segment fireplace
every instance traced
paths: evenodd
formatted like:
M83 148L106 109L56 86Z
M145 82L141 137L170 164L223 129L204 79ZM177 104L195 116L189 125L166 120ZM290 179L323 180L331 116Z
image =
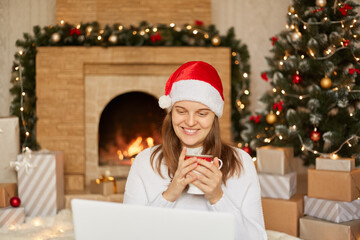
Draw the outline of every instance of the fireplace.
M231 142L230 127L231 123L230 118L231 103L230 98L230 49L219 47L215 48L191 47L111 47L107 48L97 47L38 47L36 61L36 83L37 105L37 139L42 147L51 150L59 150L64 152L65 191L69 193L84 192L92 180L107 172L114 176L127 177L130 168L131 156L123 162L129 164L103 164L99 162L100 144L99 139L103 137L100 131L103 118L112 102L119 98L134 94L138 94L150 100L142 101L143 104L152 101L154 105L151 114L157 113L157 99L164 94L164 86L171 73L186 61L201 60L212 64L218 71L223 82L225 102L224 111L220 124L223 140ZM165 112L159 114L151 125L142 127L148 130L143 133L137 132L128 135L132 137L122 136L124 144L129 146L140 141L137 137L141 137L146 147L149 130L155 134L151 136L156 144L160 143L158 136L158 125ZM124 121L131 110L128 109L117 117ZM114 148L113 152L120 150L124 156L123 150ZM142 116L149 114L144 109ZM120 153L115 157L119 158ZM113 112L117 110L109 110Z
M133 91L117 96L109 102L101 114L99 124L98 151L99 149L99 166L114 165L130 165L138 153L144 149L161 143L161 124L167 112L159 107L157 98L147 93L137 91Z

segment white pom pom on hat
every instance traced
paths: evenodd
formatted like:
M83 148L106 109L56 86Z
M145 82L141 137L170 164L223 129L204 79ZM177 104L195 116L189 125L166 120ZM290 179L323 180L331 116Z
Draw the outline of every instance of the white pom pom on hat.
M202 103L211 109L219 118L222 117L224 102L222 82L216 70L210 64L200 61L193 61L185 63L181 66L171 75L166 84L165 89L165 94L159 98L159 105L161 108L170 110L175 103L179 101L194 101Z

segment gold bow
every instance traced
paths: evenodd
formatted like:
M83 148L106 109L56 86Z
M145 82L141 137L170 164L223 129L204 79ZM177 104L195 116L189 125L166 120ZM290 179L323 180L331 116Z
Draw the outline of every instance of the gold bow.
M96 179L96 181L95 179L96 184L101 184L103 182L113 182L113 191L115 195L117 192L117 188L115 178L111 176L106 177L103 175L101 175L101 177Z

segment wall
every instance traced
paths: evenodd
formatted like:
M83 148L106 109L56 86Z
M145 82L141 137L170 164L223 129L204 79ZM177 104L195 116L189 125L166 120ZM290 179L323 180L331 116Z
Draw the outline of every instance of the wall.
M268 55L271 44L268 39L285 28L285 18L290 0L284 0L270 1L266 0L212 0L212 21L223 34L232 26L235 26L236 35L242 42L247 44L250 52L252 72L251 79L251 109L256 109L258 106L257 99L268 88L268 84L260 78L260 72L266 70L267 66L264 57ZM27 32L32 33L32 26L37 25L44 26L56 23L55 16L55 10L56 0L0 0L0 103L0 116L8 116L11 99L9 92L11 85L9 81L14 52L18 50L15 46L16 40L22 38L23 32Z

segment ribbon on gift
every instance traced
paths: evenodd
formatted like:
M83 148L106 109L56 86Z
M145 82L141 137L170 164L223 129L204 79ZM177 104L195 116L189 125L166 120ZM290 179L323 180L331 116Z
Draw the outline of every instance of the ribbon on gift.
M29 148L25 148L24 152L23 153L23 158L19 161L10 161L10 167L14 168L17 172L21 169L24 168L25 168L25 172L28 173L31 168L35 168L36 166L30 163L29 160L30 160L32 156L31 155L31 151Z
M101 175L101 177L96 179L96 181L95 179L96 184L101 184L103 182L113 182L113 191L115 195L117 192L117 188L115 178L111 176L106 177L103 175Z

